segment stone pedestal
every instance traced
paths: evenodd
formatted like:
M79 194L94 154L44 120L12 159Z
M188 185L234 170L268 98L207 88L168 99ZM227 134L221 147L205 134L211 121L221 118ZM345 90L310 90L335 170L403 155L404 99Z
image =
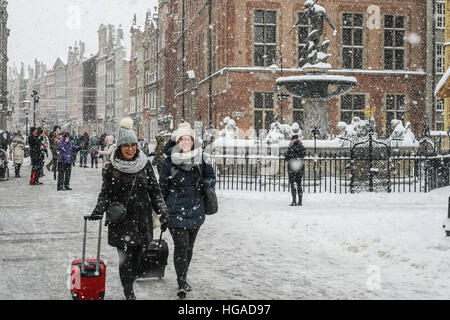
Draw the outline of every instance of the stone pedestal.
M319 129L319 134L316 139L327 139L331 132L328 114L329 99L303 99L304 103L304 126L302 131L303 139L312 140L314 139L311 129L315 127Z

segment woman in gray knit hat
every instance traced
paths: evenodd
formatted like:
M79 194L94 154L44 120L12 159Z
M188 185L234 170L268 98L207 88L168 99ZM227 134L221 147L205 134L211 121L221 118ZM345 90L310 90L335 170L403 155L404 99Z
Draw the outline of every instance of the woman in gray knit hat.
M117 201L123 203L126 209L126 216L124 221L120 223L108 223L108 244L117 248L119 256L119 273L125 296L127 300L136 300L133 287L136 276L140 255L143 249L148 247L153 238L152 208L160 217L162 231L167 230L168 216L167 208L150 161L146 156L137 146L138 141L133 128L133 122L131 118L125 118L120 121L117 137L117 147L111 156L110 161L105 167L103 177L103 182L96 206L91 216L92 220L101 219L110 204Z

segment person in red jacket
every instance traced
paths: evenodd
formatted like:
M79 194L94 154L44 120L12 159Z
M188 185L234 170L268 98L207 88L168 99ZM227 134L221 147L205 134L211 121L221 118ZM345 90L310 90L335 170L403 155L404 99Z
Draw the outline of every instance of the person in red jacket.
M300 130L298 123L294 123L292 126L292 130L294 134L291 139L291 141L285 154L285 159L288 163L288 169L289 181L291 189L292 198L292 202L289 206L302 206L302 197L303 193L302 186L302 179L304 172L304 158L306 154L306 150L299 138L299 134ZM297 193L298 195L298 203L297 200Z

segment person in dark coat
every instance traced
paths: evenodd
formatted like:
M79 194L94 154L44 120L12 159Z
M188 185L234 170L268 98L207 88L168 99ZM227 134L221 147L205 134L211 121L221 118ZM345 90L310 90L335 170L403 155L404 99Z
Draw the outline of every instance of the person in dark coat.
M29 185L41 185L43 182L39 182L40 174L39 175L41 163L43 159L43 154L41 149L42 141L42 137L38 133L38 128L34 127L31 127L30 130L31 133L28 139L28 142L30 147L31 167L32 165L31 174Z
M201 183L212 188L215 186L216 180L212 165L204 161L202 152L201 143L194 143L194 132L188 123L182 123L174 134L176 143L170 140L166 145L165 152L170 154L162 163L159 174L160 187L169 211L169 228L174 244L174 264L177 276L178 288L177 296L183 299L192 288L187 281L187 275L193 252L195 241L200 228L205 220L205 207L201 187Z
M108 244L117 248L119 256L119 273L126 300L136 300L133 287L138 270L141 253L153 241L152 209L160 216L161 229L162 233L167 229L168 219L167 208L152 166L149 160L137 146L138 141L133 129L133 119L125 118L120 121L117 142L117 147L109 162L105 167L103 177L103 182L96 206L91 215L92 220L101 219L110 204L117 201L121 202L126 208L126 217L122 223L108 223Z
M79 146L79 139L74 130L73 132L70 136L70 140L74 146ZM77 153L74 153L73 158L72 166L75 166L76 162Z
M298 123L294 123L292 126L292 130L294 134L291 139L291 141L285 154L285 159L288 163L288 169L289 181L291 189L292 198L292 202L289 206L302 206L302 197L303 193L302 186L302 179L304 172L304 158L306 154L306 150L299 138L299 133L300 129ZM298 193L298 203L296 199Z
M78 145L80 148L80 167L88 168L87 167L87 159L90 147L90 138L88 132L84 132L84 135L79 138Z
M70 139L70 134L67 132L63 132L63 140L58 143L59 152L58 165L58 172L57 191L69 190L73 190L70 187L70 183L72 167L73 157L75 152L77 151L78 147L74 145Z

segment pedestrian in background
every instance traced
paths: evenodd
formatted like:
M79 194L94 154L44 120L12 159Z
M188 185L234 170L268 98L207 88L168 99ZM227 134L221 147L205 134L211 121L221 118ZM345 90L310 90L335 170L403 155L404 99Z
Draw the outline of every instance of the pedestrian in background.
M98 154L102 156L102 165L103 169L105 168L108 163L110 163L110 157L113 152L115 148L114 141L114 137L112 136L107 136L106 135L104 144L105 144L104 150L100 150Z
M215 187L216 180L212 165L204 161L200 142L194 144L194 131L188 123L181 123L175 133L175 142L169 140L168 144L172 146L169 156L164 160L159 173L159 179L161 190L169 210L169 230L174 242L174 264L177 276L178 289L177 296L183 299L192 288L187 279L187 275L193 254L194 244L200 228L205 220L205 205L202 190L202 184L211 188Z
M306 150L299 138L300 129L299 124L295 122L292 126L293 135L291 141L285 154L285 159L288 163L288 169L289 183L291 188L292 202L289 206L302 206L302 198L303 194L302 183L302 179L304 172L304 158L306 154ZM298 202L296 198L298 194Z
M74 146L78 147L79 146L79 139L74 130L71 136L70 134L70 140ZM76 164L77 151L73 155L72 166L75 166ZM78 148L76 149L79 150Z
M24 150L26 146L25 141L23 137L20 132L21 131L17 131L14 136L10 147L10 151L15 170L15 176L16 178L20 178L20 169L24 159Z
M73 190L70 187L70 183L72 167L73 159L74 155L79 147L75 146L70 139L70 134L67 132L63 132L62 137L63 135L63 140L58 143L59 150L58 167L58 172L57 191L69 190Z
M57 162L57 157L58 147L56 143L55 145L55 140L56 136L60 131L61 130L59 126L54 126L53 130L52 131L49 135L48 137L49 141L49 147L52 155L52 159L50 161L46 166L46 167L48 171L52 171L55 166Z
M87 158L89 150L89 136L88 132L84 132L84 135L80 137L78 143L80 154L80 167L88 168L87 167Z
M39 128L38 131L39 132L42 139L41 144L42 160L40 166L40 176L43 177L45 176L44 170L45 162L45 157L49 158L48 157L48 151L49 143L48 134L48 130L46 129Z
M100 140L95 131L94 134L90 139L90 152L91 164L91 168L93 168L95 163L95 168L98 168L98 159L100 147Z
M147 248L153 239L152 209L160 216L161 230L165 231L168 222L166 205L163 198L150 161L137 146L138 142L136 135L133 130L133 119L125 118L120 121L117 139L117 147L104 171L102 188L98 198L97 204L91 215L92 219L101 219L104 213L112 202L119 201L126 207L126 214L123 223L108 223L108 244L117 248L119 257L119 273L126 300L136 300L133 287L138 270L140 256L142 251Z
M39 181L40 175L40 167L42 160L43 154L41 149L42 137L38 133L38 128L34 127L30 127L30 135L28 141L30 147L31 167L32 165L31 171L31 175L29 185L39 185L44 184Z

